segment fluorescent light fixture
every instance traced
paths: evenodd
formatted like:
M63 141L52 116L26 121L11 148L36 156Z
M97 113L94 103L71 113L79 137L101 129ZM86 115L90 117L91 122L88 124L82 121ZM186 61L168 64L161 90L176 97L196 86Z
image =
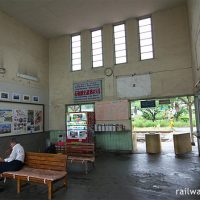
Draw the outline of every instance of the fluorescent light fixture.
M39 78L34 76L25 74L17 73L17 76L21 78L33 81L39 81Z

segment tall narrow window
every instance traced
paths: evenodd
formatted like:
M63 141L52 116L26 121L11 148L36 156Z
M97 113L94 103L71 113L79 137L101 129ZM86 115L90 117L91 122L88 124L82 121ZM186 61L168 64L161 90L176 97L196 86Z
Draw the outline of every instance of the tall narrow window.
M103 66L103 61L102 46L102 30L95 30L97 31L92 31L92 58L93 66L94 68Z
M139 22L139 30L140 46L140 58L141 60L152 59L154 56L153 52L152 37L152 31L151 18L149 17L150 18L140 19Z
M74 35L76 36L72 36L71 40L72 56L72 71L82 70L81 69L81 35Z
M126 39L125 28L125 24L122 24L114 26L114 36L115 52L115 64L119 64L128 62L127 61L126 46Z

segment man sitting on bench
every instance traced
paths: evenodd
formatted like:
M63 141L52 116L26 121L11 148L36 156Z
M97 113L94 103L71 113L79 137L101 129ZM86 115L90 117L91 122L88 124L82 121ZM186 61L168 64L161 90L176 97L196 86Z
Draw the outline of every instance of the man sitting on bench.
M17 142L15 138L12 138L10 142L10 147L12 148L11 155L10 153L9 157L4 159L0 158L0 174L7 171L17 171L21 169L23 167L24 163L24 159L25 155L24 148L18 143Z

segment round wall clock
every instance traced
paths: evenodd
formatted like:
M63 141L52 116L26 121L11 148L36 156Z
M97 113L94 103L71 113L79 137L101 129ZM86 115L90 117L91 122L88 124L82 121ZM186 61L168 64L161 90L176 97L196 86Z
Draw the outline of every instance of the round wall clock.
M106 76L110 76L114 73L113 72L112 68L105 68L104 72Z

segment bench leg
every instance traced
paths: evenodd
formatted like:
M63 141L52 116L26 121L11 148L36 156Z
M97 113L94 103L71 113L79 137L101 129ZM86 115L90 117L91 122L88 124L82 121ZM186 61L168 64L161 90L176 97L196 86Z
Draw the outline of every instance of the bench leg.
M85 161L85 174L88 174L88 163L89 162Z
M52 181L48 182L48 200L51 200L52 199L52 195L53 191L52 182L50 182Z
M64 186L67 190L67 174L64 178Z
M93 161L92 164L93 168L95 168L95 163Z
M21 182L20 178L17 178L17 193L19 194L21 191Z

